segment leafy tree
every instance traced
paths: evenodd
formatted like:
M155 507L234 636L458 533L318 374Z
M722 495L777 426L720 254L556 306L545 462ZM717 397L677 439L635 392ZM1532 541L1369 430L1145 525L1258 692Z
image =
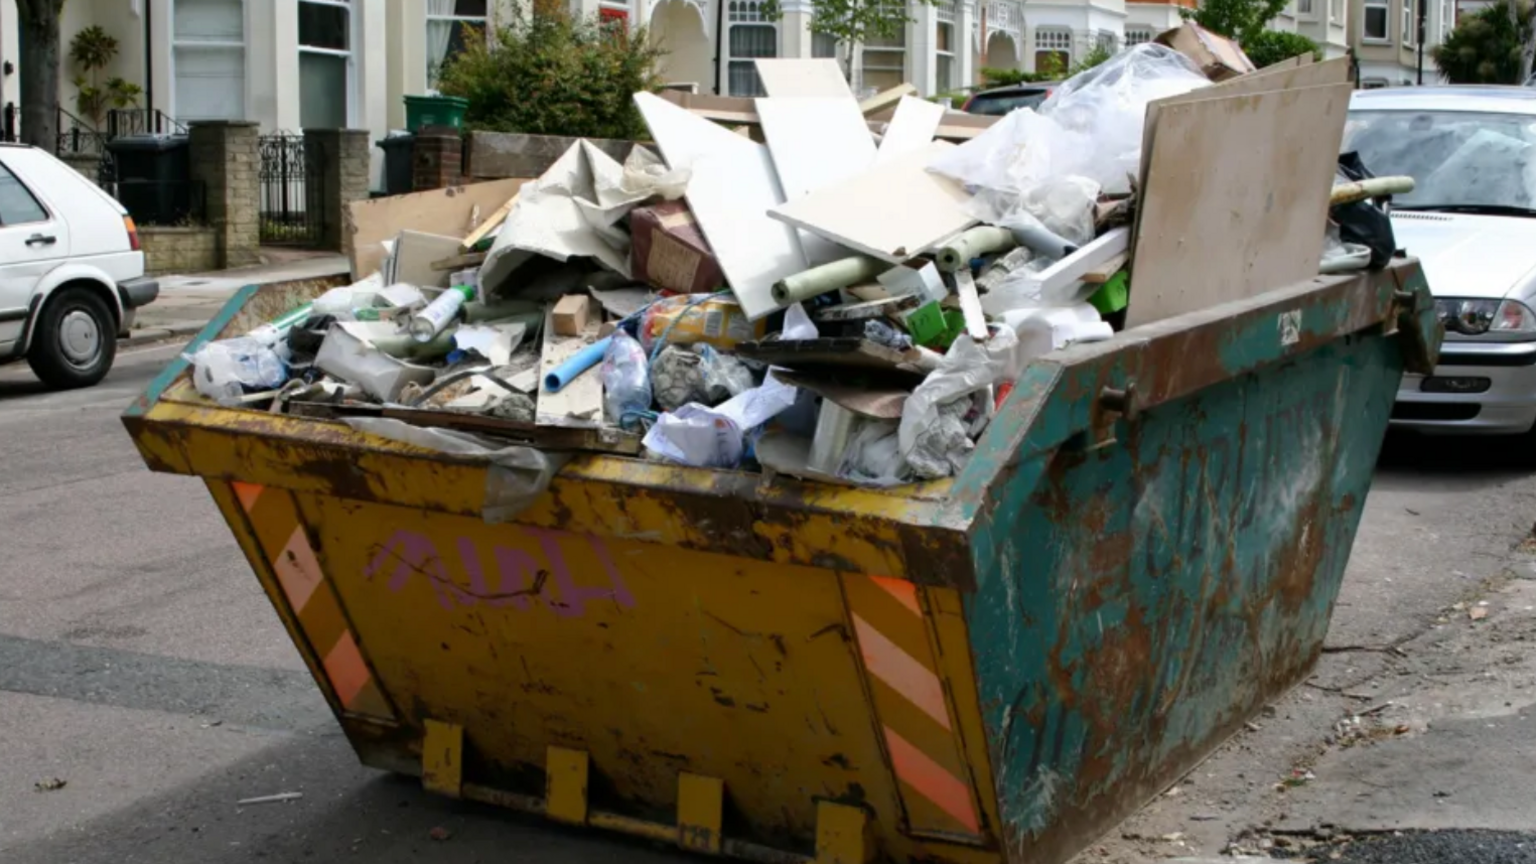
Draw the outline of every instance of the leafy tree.
M631 34L618 26L573 16L559 3L540 1L531 9L515 3L509 22L495 31L494 46L482 39L466 38L466 49L445 63L437 83L440 94L468 99L465 122L469 129L585 137L627 139L645 137L645 127L632 98L634 93L659 89L655 66L663 51L650 45L643 27Z
M15 0L19 27L19 61L21 108L21 136L23 141L52 153L57 151L60 65L60 15L65 0Z
M142 89L137 85L115 76L102 82L101 73L117 55L119 50L118 40L97 24L79 31L71 41L69 55L74 64L81 70L73 82L77 90L76 109L99 128L108 108L126 108L137 104Z
M1102 64L1112 58L1115 53L1102 44L1095 44L1089 52L1081 57L1062 73L1058 73L1054 80L1064 80ZM1053 54L1051 59L1055 61L1054 65L1059 67L1060 63ZM1053 80L1050 77L1043 80Z
M1244 51L1257 67L1261 69L1290 58L1311 53L1316 61L1323 59L1323 53L1319 45L1306 36L1296 33L1267 30L1263 30L1241 43Z
M909 3L905 0L812 0L813 9L810 30L814 33L832 37L845 51L843 66L845 76L852 82L854 65L853 60L855 47L871 38L890 38L901 34L908 23L914 20L908 13ZM762 6L762 14L771 19L778 19L783 12L778 0L771 0ZM945 0L910 0L909 2L937 6Z
M1184 20L1192 21L1209 31L1234 39L1246 48L1251 43L1264 38L1260 35L1266 31L1268 23L1276 17L1287 5L1288 0L1205 0L1197 10L1181 9L1180 13Z
M1492 5L1464 17L1443 42L1432 50L1433 61L1443 77L1451 84L1520 84L1523 80L1522 71L1523 47L1531 42L1533 31L1531 17L1532 6L1528 3L1500 0Z

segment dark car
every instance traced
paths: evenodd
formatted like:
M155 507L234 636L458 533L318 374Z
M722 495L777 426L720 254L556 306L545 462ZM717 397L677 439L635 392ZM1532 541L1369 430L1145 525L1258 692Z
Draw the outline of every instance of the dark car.
M1004 115L1016 109L1025 107L1036 108L1047 99L1058 85L1058 82L1040 82L1026 84L1012 85L979 91L971 96L961 109L968 113L984 115Z

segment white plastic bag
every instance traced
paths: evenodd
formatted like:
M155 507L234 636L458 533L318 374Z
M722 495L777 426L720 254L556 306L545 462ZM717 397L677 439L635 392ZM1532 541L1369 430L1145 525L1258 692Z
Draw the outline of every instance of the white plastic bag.
M199 393L222 404L236 404L247 391L275 390L283 385L288 377L286 367L274 349L250 337L238 337L230 339L208 342L191 354L182 355L193 367L193 382Z
M972 446L963 417L972 409L963 399L1016 376L1019 366L1017 355L1018 339L1011 329L1001 328L981 346L963 334L954 341L937 370L929 375L905 402L898 432L901 456L913 473L921 479L938 479L960 470Z
M974 192L988 190L975 204L991 207L993 220L1010 210L1035 184L1072 175L1094 181L1110 194L1129 192L1129 177L1138 174L1146 107L1150 101L1207 86L1211 83L1188 58L1171 48L1146 42L1119 53L1105 63L1077 75L1061 85L1038 109L1016 109L976 138L937 157L929 166L930 170L957 179Z

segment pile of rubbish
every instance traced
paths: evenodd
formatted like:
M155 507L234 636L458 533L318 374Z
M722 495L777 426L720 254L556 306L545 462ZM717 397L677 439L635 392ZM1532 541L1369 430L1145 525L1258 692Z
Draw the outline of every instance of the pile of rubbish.
M1130 291L1131 243L1148 103L1253 70L1234 44L1194 53L1181 47L1188 25L1064 82L1038 110L1020 109L985 126L899 89L859 104L830 60L757 61L768 97L755 100L757 128L739 127L650 93L634 96L655 146L636 145L623 163L581 140L466 238L403 231L391 241L379 272L327 293L244 336L207 343L189 358L197 391L222 403L345 420L364 429L458 452L520 447L543 453L604 452L709 468L751 470L859 486L893 486L955 475L1030 360L1076 343L1108 339L1123 326ZM1335 259L1362 257L1335 235ZM894 109L884 124L868 120L879 109Z

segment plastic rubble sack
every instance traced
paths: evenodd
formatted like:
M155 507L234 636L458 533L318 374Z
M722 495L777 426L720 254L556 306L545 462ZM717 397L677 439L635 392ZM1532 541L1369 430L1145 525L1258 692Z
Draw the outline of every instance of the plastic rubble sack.
M996 328L987 341L979 345L967 335L958 336L938 366L913 392L904 405L898 432L901 458L918 479L938 479L956 473L964 464L974 446L970 436L978 430L965 420L976 407L974 396L979 393L985 396L995 384L1014 379L1019 369L1018 338L1010 328Z
M857 485L883 487L900 485L910 482L900 451L898 430L899 422L860 417L847 441L845 453L839 465L836 476Z
M646 354L640 344L621 328L615 332L605 353L601 369L605 415L610 422L630 426L641 415L650 411L652 402L652 390Z
M665 200L675 200L684 196L692 171L687 168L670 169L662 159L647 147L636 145L623 164L620 186L628 194L642 194L659 197Z
M1357 243L1344 242L1341 238L1341 230L1339 224L1330 224L1326 230L1324 248L1320 259L1319 274L1333 274L1365 270L1372 264L1373 252L1371 247Z
M740 464L746 447L745 436L795 404L800 389L780 382L770 375L762 385L738 395L713 409L693 402L661 415L641 442L648 452L665 460L697 467L730 468Z
M249 337L236 337L206 343L194 352L183 356L193 367L193 383L199 393L222 404L236 404L245 393L274 390L282 386L289 378L285 364L273 348Z
M421 427L399 420L382 418L346 418L345 422L352 428L365 433L454 455L489 462L481 514L486 523L500 523L512 520L547 490L553 478L573 454L547 451L524 445L506 446L472 434L449 429Z
M979 197L971 204L991 212L971 212L991 223L1010 211L1030 189L1044 182L1066 177L1082 177L1097 183L1107 194L1129 193L1131 177L1138 176L1147 103L1211 84L1189 58L1168 47L1147 42L1119 53L1106 62L1073 77L1059 86L1037 111L1026 108L1015 110L973 139L938 156L929 165L929 170L954 178Z

